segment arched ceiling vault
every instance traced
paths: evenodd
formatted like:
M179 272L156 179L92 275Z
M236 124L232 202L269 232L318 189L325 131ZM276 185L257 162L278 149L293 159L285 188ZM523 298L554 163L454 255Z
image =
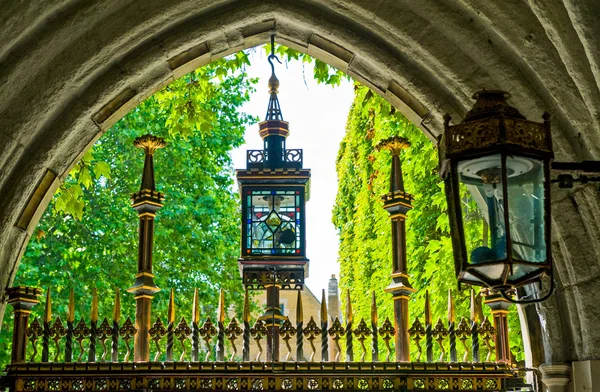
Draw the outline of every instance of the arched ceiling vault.
M441 132L441 116L448 111L458 122L472 103L471 94L481 88L499 88L513 93L512 104L530 119L540 121L543 110L553 114L553 134L557 158L567 160L600 158L600 42L599 8L595 0L532 1L516 0L495 1L479 0L308 0L286 1L232 0L224 1L202 0L106 0L100 1L58 0L6 3L0 16L0 136L0 292L12 282L20 256L32 231L53 192L75 161L101 134L138 103L175 78L217 58L266 42L274 30L277 41L334 65L387 98L433 139Z

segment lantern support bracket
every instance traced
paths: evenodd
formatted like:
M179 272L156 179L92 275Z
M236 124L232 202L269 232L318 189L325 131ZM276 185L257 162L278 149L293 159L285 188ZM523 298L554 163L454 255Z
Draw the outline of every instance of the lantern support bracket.
M550 181L553 183L558 183L559 188L568 189L572 188L575 182L583 184L591 182L600 182L600 161L583 161L581 162L552 162L551 165L552 172L558 174L557 178Z
M550 287L548 292L542 297L534 299L528 300L516 300L510 297L506 290L498 289L498 291L502 298L509 302L522 305L540 303L545 301L554 293L555 289L555 285L553 277L551 275L550 283Z

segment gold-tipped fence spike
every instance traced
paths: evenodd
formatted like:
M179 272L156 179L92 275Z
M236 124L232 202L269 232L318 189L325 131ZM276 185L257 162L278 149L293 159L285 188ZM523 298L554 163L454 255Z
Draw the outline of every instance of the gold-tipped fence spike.
M258 352L255 361L260 363L263 349L260 343L262 339L266 336L268 332L262 320L257 320L253 327L249 330L258 347Z
M158 317L156 322L153 324L149 330L149 334L151 338L155 343L156 349L156 353L153 360L157 361L163 353L160 343L161 338L167 333L166 329L160 317Z
M182 350L181 356L178 361L183 362L186 356L187 352L185 344L192 332L183 315L181 319L174 331L175 337L179 340Z
M467 359L469 350L467 346L466 342L471 333L471 329L468 323L464 317L462 317L460 322L456 328L456 335L461 342L463 346L464 352L462 360L464 363Z
M97 289L93 287L92 292L92 299L91 310L90 321L92 322L96 322L99 320L98 311L98 302Z
M217 330L211 319L209 315L204 324L199 330L200 335L205 342L206 347L207 351L205 361L208 361L211 351L210 341L217 334Z
M297 300L296 315L296 322L298 323L302 323L303 321L303 310L302 303L301 292L302 291L298 290Z
M69 297L68 312L66 321L71 323L74 321L75 313L75 300L74 291L71 287Z
M338 363L341 352L341 348L339 342L341 338L346 334L346 330L341 324L338 317L336 317L328 331L328 333L332 338L336 347L336 355L334 361Z
M121 289L117 288L116 287L115 294L115 299L113 311L113 322L115 323L120 323L121 313L120 290Z
M448 289L448 322L454 323L455 321L455 309L454 302L451 289Z
M386 361L389 362L393 353L392 347L390 345L390 340L394 337L395 333L395 329L387 316L386 319L380 328L378 332L385 342L388 353Z
M242 335L243 331L235 317L233 317L227 326L224 331L226 338L229 340L232 347L232 354L229 361L233 361L238 351L235 342L238 337Z
M52 316L52 304L51 293L50 288L48 288L46 294L46 299L44 315L44 323L50 323Z
M432 321L431 308L429 294L428 290L426 290L425 299L425 307L424 312L425 324L427 325L431 325Z
M420 362L420 359L422 354L422 350L420 342L425 335L425 329L419 320L419 318L416 318L408 332L411 338L417 346L418 353L417 355L416 362Z
M39 317L35 317L33 321L29 326L26 333L31 343L33 352L30 358L30 362L34 362L38 352L36 343L38 338L42 336L43 330L38 318Z
M309 359L309 363L313 361L316 352L316 348L314 345L314 341L321 333L321 329L317 325L312 316L311 316L310 320L304 328L303 331L304 336L306 337L310 344L312 349L312 353Z
M347 290L346 301L346 322L348 323L352 323L353 321L353 313L352 309L350 293L349 289Z
M192 308L192 323L197 325L198 324L200 320L200 316L199 299L198 288L194 288L194 294Z
M119 330L119 332L125 342L127 351L124 358L124 362L128 362L132 351L129 342L134 336L137 331L137 329L134 325L129 316L123 325Z
M292 348L289 342L291 338L295 336L297 332L297 330L292 324L287 316L286 319L283 323L279 330L280 335L284 341L288 350L287 354L284 361L288 361L289 358L292 352Z
M479 322L483 322L484 319L483 310L482 298L480 293L478 293L475 298L476 307L477 317Z
M322 297L320 309L320 315L321 323L327 323L328 321L328 317L326 299L325 291L326 290L322 289Z
M444 325L441 319L439 319L432 331L432 335L436 340L440 348L441 353L439 359L438 357L438 362L442 362L445 356L444 340L448 335L448 331Z
M475 293L473 289L471 289L470 296L470 317L471 321L477 323L479 322L478 318L478 314L476 302L475 297Z
M361 359L361 362L364 362L367 350L364 343L367 337L371 335L372 331L368 327L363 317L361 320L358 325L356 329L355 328L353 332L355 336L356 336L360 343L363 351Z
M377 324L378 320L377 308L377 304L375 291L372 291L371 311L371 320L372 324Z
M218 308L219 311L218 316L218 322L220 323L224 323L225 321L225 302L224 291L221 287L220 292Z
M248 288L246 287L244 295L243 314L243 322L248 323L250 322L250 305Z
M84 353L83 341L88 338L89 334L90 334L90 330L83 318L81 318L79 322L73 331L73 335L78 343L79 349L79 354L76 362L81 362L81 359Z
M486 362L489 362L494 348L491 343L493 339L495 334L495 330L493 326L486 316L483 321L479 327L479 333L483 339L487 349Z
M101 357L101 361L104 362L107 355L108 351L106 344L106 340L113 335L114 331L110 325L106 317L105 317L102 322L98 329L98 338L102 345L103 349L103 353Z
M59 356L61 352L59 343L62 337L66 335L66 331L61 320L59 316L50 328L50 336L53 340L55 345L55 353L54 362L59 362Z
M167 320L168 323L175 323L175 307L174 294L174 290L175 289L171 288L170 293L168 309Z

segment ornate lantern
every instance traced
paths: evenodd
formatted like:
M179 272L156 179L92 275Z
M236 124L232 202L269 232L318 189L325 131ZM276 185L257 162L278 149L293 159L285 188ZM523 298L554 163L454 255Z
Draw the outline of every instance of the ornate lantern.
M275 76L272 60L276 56L272 53L269 57L273 73L269 81L270 98L265 120L259 124L259 132L264 142L264 150L247 150L247 169L236 170L240 190L242 209L242 229L240 267L244 283L247 287L256 289L265 287L277 280L283 289L301 289L308 274L308 261L306 257L305 230L305 204L309 196L310 169L302 168L302 149L286 149L286 139L289 133L288 123L283 119L277 95L280 81Z
M551 274L550 231L549 213L550 209L550 162L553 157L550 128L549 115L544 113L544 122L540 123L529 121L507 102L509 94L502 91L489 91L484 90L475 94L476 103L460 124L450 126L450 115L444 116L445 132L440 141L440 174L445 179L445 183L456 270L459 282L489 287L504 293L509 289L537 281L543 276Z

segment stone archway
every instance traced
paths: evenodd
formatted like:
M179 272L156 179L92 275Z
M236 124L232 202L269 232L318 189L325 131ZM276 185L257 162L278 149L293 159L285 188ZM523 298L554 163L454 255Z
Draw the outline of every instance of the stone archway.
M265 42L274 30L279 42L332 64L383 95L433 139L441 132L441 116L447 112L459 119L471 104L470 95L481 87L506 89L514 95L511 102L529 118L538 120L544 110L554 114L553 133L557 160L591 159L600 157L600 63L598 9L593 0L567 0L546 5L530 2L479 2L475 0L415 1L382 0L369 2L355 0L237 1L180 0L168 2L154 0L121 2L114 0L95 1L60 0L51 2L9 4L3 9L0 39L0 196L0 293L11 283L30 234L54 191L79 156L118 119L147 96L179 76L214 59ZM590 186L555 193L553 204L553 240L558 291L552 300L526 312L533 323L540 317L545 361L567 361L600 358L599 305L588 299L600 282L598 204L596 190ZM0 297L0 317L4 312L5 298Z

